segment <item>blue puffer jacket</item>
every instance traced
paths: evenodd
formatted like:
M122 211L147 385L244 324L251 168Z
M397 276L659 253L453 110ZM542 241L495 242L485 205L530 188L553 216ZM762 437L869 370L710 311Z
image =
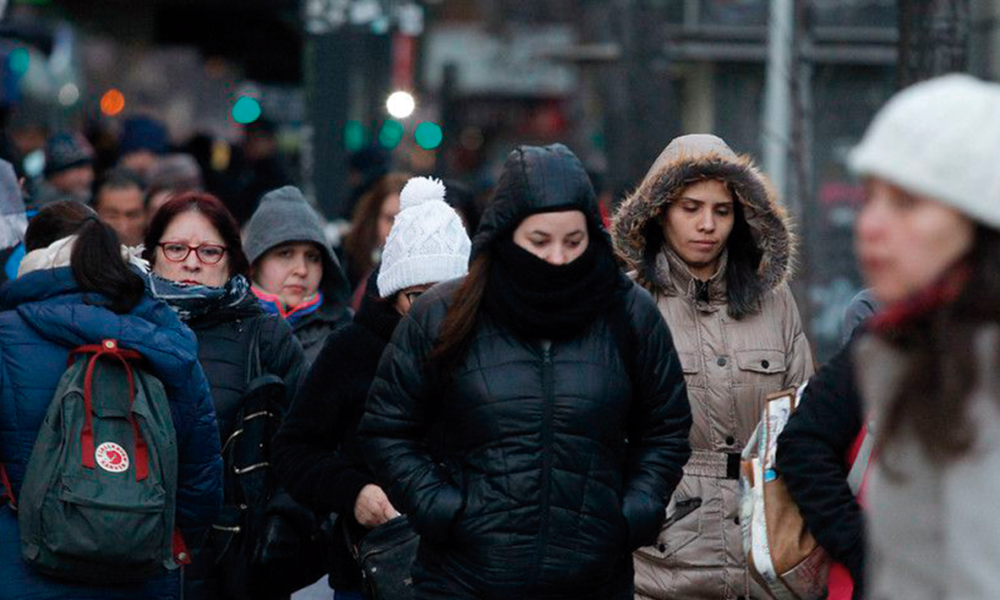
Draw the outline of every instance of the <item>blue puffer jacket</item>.
M197 359L197 341L166 304L146 296L130 313L120 315L85 302L68 267L32 272L4 286L0 293L0 457L17 495L38 430L66 366L69 349L104 339L117 339L123 347L137 350L146 357L166 388L178 437L179 475L177 502L177 522L190 546L198 542L216 516L222 502L222 466L217 425L209 388ZM8 505L0 506L0 599L179 599L179 570L139 585L104 588L63 584L36 574L21 560L19 530L16 515Z

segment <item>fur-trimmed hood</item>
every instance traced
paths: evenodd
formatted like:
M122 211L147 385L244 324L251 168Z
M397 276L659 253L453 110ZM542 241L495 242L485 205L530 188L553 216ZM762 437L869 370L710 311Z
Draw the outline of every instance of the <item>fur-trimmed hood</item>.
M788 216L767 179L756 167L750 157L737 155L719 137L703 134L681 136L673 140L659 156L636 191L627 198L616 212L611 230L615 250L630 270L635 270L638 282L654 293L661 287L662 277L657 277L657 255L662 252L662 232L660 218L670 201L687 185L705 179L721 180L730 186L740 204L753 241L761 256L752 277L759 283L757 297L747 298L754 305L759 299L759 294L776 288L789 278L794 263L795 241ZM734 290L733 281L728 281L730 300L741 290ZM734 258L731 248L729 259L731 264Z

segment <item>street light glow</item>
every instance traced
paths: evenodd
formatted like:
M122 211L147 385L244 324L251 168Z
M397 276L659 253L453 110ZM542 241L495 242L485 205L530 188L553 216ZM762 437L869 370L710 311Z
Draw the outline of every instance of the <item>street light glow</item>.
M415 109L415 99L410 93L403 91L397 91L390 95L387 100L386 105L389 114L395 118L400 119L405 119L412 115Z

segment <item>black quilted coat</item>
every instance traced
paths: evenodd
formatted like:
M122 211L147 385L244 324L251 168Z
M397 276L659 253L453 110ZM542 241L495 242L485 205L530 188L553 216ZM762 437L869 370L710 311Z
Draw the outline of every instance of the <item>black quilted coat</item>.
M687 438L691 417L682 370L667 327L649 295L636 285L626 292L631 359L626 359L606 314L566 341L520 339L482 312L467 353L438 390L424 367L460 279L439 285L423 295L397 329L381 361L360 428L369 462L396 507L406 514L423 538L415 574L418 598L632 598L632 550L655 539L689 453ZM488 251L527 215L549 206L582 210L594 224L600 222L590 183L578 161L562 145L545 148L519 148L510 155L496 194L475 237L473 253ZM428 434L443 429L443 443Z

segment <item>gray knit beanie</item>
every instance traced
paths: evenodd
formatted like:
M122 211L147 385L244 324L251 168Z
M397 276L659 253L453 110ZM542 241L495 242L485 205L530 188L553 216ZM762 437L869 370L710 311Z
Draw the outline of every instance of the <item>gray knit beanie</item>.
M281 244L289 242L312 242L323 248L324 264L323 281L336 281L337 294L349 292L347 283L337 259L326 240L321 220L316 212L306 201L300 190L293 186L286 186L265 193L245 229L243 247L249 261L252 265L269 250Z

